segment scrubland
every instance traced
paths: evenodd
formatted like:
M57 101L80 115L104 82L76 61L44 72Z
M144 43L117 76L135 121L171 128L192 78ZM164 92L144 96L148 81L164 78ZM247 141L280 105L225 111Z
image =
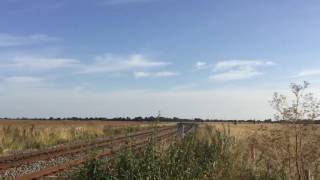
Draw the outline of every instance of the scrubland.
M233 137L239 146L243 146L243 151L247 151L249 155L250 161L256 169L267 169L271 166L274 171L280 171L285 175L286 179L293 179L316 180L320 179L320 124L290 124L286 123L274 124L238 124L228 123L214 124L209 124L209 126L220 131L225 131L231 137Z
M68 143L79 140L84 141L99 137L116 135L117 134L123 134L147 128L151 125L147 123L120 121L54 121L32 120L2 120L0 123L0 155L4 155L9 153L26 150L32 150L45 148L60 144Z
M126 149L117 156L110 159L100 160L95 160L88 163L82 168L70 175L70 179L96 179L100 180L119 179L152 179L156 180L160 179L191 180L207 179L226 180L253 180L257 179L266 180L287 179L287 176L283 170L270 166L268 159L261 161L259 165L252 161L250 152L247 150L247 146L240 142L230 135L226 129L221 130L217 130L211 125L206 124L199 127L195 135L169 142L159 148L158 143L151 139L148 146L140 151L134 151L130 149Z
M199 126L194 136L190 136L184 139L176 139L159 144L156 140L151 139L147 147L139 151L135 151L129 148L125 149L116 156L109 159L96 160L89 162L83 167L70 174L70 179L179 179L202 179L247 180L320 180L320 126L315 124L280 124L220 123L204 123ZM130 122L76 121L1 121L0 126L0 149L2 154L28 149L38 149L79 140L89 140L93 138L131 132L148 128L153 124ZM299 142L299 147L294 143Z
M320 139L319 125L310 124L306 125L282 124L247 124L219 123L208 123L200 125L194 137L193 135L182 140L178 139L169 142L161 148L151 140L146 148L141 151L135 151L127 149L114 158L103 160L97 160L87 163L84 167L73 173L70 177L72 179L109 179L191 179L242 180L315 180L320 179L319 172L319 163L320 151L319 147ZM296 127L300 128L299 133L303 133L303 139L299 140L302 144L301 148L295 156L296 149L294 145L295 135L291 129Z

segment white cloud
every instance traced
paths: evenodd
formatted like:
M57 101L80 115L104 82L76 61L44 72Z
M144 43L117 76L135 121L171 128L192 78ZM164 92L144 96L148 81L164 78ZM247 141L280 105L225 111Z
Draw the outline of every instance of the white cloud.
M81 73L95 73L116 72L124 72L133 71L141 69L146 69L150 68L161 67L167 65L168 65L168 63L160 61L156 61L145 56L146 55L139 54L135 54L127 56L118 56L110 54L104 54L106 55L96 57L94 63L90 65L90 64L85 66Z
M146 72L134 72L134 76L137 78L142 78L149 77L152 75L150 73Z
M37 34L26 36L22 36L14 35L10 34L0 33L0 47L7 47L18 46L35 44L51 42L55 42L60 40L60 39L55 37L51 37L47 35L43 34Z
M215 74L209 76L209 79L215 81L227 81L240 80L249 79L256 76L264 74L258 70L259 67L263 67L270 66L274 65L274 63L270 61L259 61L239 60L231 60L229 61L223 61L219 62L214 65L214 70Z
M147 3L155 1L158 1L156 0L105 0L103 4L106 5L113 5L128 4L143 3Z
M305 70L300 72L295 76L293 76L297 78L308 77L319 76L320 74L320 69L308 69L310 70Z
M43 75L50 75L50 71L55 70L68 69L68 73L75 74L86 74L107 73L119 75L122 74L133 74L136 78L149 77L160 77L175 76L179 73L169 71L165 71L158 69L170 64L168 62L158 61L148 57L142 54L133 54L125 56L122 56L110 54L105 54L105 55L94 57L93 62L87 61L86 62L75 59L69 58L59 58L45 57L33 55L20 55L5 57L6 60L0 64L0 76L15 75L31 75L37 73L43 73Z
M38 71L45 71L53 69L66 68L74 68L77 72L82 73L107 73L128 72L132 72L136 70L156 68L168 65L170 63L160 61L156 61L145 56L141 54L135 54L127 56L118 56L110 54L106 54L104 55L95 57L94 62L89 64L87 64L76 59L68 58L57 58L45 57L30 55L22 55L13 57L9 57L7 61L3 63L0 63L0 68L4 68L12 70L18 70L22 69Z
M211 66L206 63L208 62L199 61L197 62L196 62L195 66L195 70L201 70L206 69L210 67Z
M0 65L0 67L2 67L14 69L24 69L37 71L41 71L54 69L61 68L66 68L75 67L80 65L80 61L76 60L77 59L59 58L49 58L45 57L27 56L17 56L19 57L14 57L9 63Z
M30 76L14 76L10 77L4 78L4 82L6 83L15 84L23 84L38 83L43 82L44 79L43 78L39 78Z
M4 89L8 90L8 92L14 91L18 91L22 92L27 89L32 90L29 88L39 88L50 87L51 85L47 83L47 79L46 79L42 77L28 76L7 76L9 77L4 77L0 78L0 89Z
M166 77L177 76L180 74L176 72L167 71L153 72L146 72L140 71L138 72L134 72L134 76L137 78L155 77Z
M228 61L222 61L215 64L214 69L216 71L223 71L238 68L242 69L243 68L252 68L262 66L269 66L274 65L274 63L270 61L259 61L241 60L230 60Z
M157 77L163 77L176 76L180 74L176 72L164 71L160 71L162 72L158 72L154 73L154 76Z
M227 81L238 80L249 79L255 76L263 74L262 73L257 71L253 69L242 69L240 70L233 70L217 74L216 74L209 76L209 79L215 81Z

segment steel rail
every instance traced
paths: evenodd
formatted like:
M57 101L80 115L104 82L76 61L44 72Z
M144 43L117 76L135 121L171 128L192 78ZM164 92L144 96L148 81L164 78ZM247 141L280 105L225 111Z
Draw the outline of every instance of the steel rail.
M74 160L64 164L52 167L49 167L37 172L36 172L23 176L16 178L19 180L29 180L38 179L47 176L55 174L62 171L65 171L73 167L78 166L96 158L100 158L107 157L111 156L122 150L124 148L130 148L136 149L140 147L143 147L150 141L147 139L151 137L147 136L146 136L144 140L142 142L141 140L136 142L135 143L130 145L126 145L125 147L119 147L118 146L116 150L111 150L105 151L100 153L94 157L87 156L84 158L76 160ZM163 134L156 137L158 139L162 140L171 136L177 133L176 129L175 131Z
M136 133L126 136L120 136L113 138L109 138L92 142L62 147L63 148L58 148L50 149L33 153L28 153L20 155L16 158L15 155L9 156L5 158L0 159L0 172L2 172L6 170L7 169L20 166L26 164L30 164L37 161L50 159L71 154L77 154L75 153L83 152L96 148L107 146L113 143L124 140L128 138L134 138L138 137L152 134L154 130L152 129L153 130L148 130L141 132ZM163 131L168 130L175 128L176 127L162 127L164 128L159 128L159 131Z

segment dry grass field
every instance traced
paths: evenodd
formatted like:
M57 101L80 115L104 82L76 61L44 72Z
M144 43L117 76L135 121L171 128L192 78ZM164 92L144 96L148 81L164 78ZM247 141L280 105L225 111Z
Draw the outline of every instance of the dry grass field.
M302 179L315 180L320 179L320 125L312 124L299 125L291 124L280 124L226 123L203 123L199 127L194 137L187 138L182 144L178 141L170 146L169 150L165 149L160 152L146 150L142 156L124 152L123 157L114 162L110 162L115 169L120 168L125 168L125 173L129 169L123 164L140 164L141 166L131 166L132 173L140 172L140 176L153 177L157 173L160 177L164 176L169 177L181 177L193 179L228 179L232 180L237 179ZM127 133L149 128L156 124L152 123L111 121L16 121L0 121L0 153L4 155L12 152L39 149L66 143L74 142L79 140L83 141L98 137ZM117 171L103 171L92 176L118 176ZM155 168L146 173L145 167L149 162L150 158L158 157L149 165ZM81 170L80 174L90 172L91 166ZM198 169L191 164L197 162ZM160 127L169 123L160 123ZM172 167L168 169L168 164L172 163ZM299 142L298 150L295 142ZM295 141L297 136L299 140ZM205 154L207 156L198 156ZM192 173L188 171L193 169ZM95 166L98 164L91 164Z
M227 131L225 132L230 134L229 135L234 137L238 140L242 140L255 135L260 134L258 135L263 135L270 134L276 131L280 131L284 128L285 124L262 124L244 123L240 123L236 124L232 123L208 123L208 125L209 125L220 131Z
M320 125L316 124L298 125L296 130L294 124L255 124L245 123L241 124L225 123L208 123L209 126L221 132L223 132L234 138L238 145L242 147L243 151L247 151L252 162L256 168L261 168L265 169L270 168L276 168L277 171L283 171L289 179L295 179L299 173L302 179L320 179L319 172L320 174ZM296 133L301 137L298 141L300 149L296 149L295 143Z
M2 120L0 123L0 155L4 155L10 153L18 151L40 149L56 145L70 142L78 140L87 140L98 137L107 136L111 136L117 134L122 134L132 132L146 128L147 128L153 124L149 123L120 121L70 121L72 120L64 121L54 121L32 120Z
M186 179L197 180L201 179L220 180L283 180L290 179L283 171L275 166L270 166L270 162L268 158L258 159L251 159L251 154L248 147L247 138L244 137L237 140L225 130L223 129L223 125L218 124L221 128L218 132L213 124L202 123L191 136L187 136L183 139L176 139L176 141L171 141L165 146L159 146L155 141L151 141L147 148L141 149L141 151L136 151L128 149L122 152L117 158L104 160L96 160L86 164L85 166L70 176L70 179L84 180L87 179L173 179L182 180ZM256 129L256 126L251 127Z

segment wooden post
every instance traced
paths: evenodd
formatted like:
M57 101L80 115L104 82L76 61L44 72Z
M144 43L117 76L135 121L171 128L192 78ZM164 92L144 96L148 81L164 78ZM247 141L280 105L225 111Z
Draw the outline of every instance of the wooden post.
M183 123L178 123L177 128L178 135L182 140L185 136L185 124Z
M305 171L304 169L304 177L305 175L304 180L311 180L310 175L311 177L310 171L306 169Z

